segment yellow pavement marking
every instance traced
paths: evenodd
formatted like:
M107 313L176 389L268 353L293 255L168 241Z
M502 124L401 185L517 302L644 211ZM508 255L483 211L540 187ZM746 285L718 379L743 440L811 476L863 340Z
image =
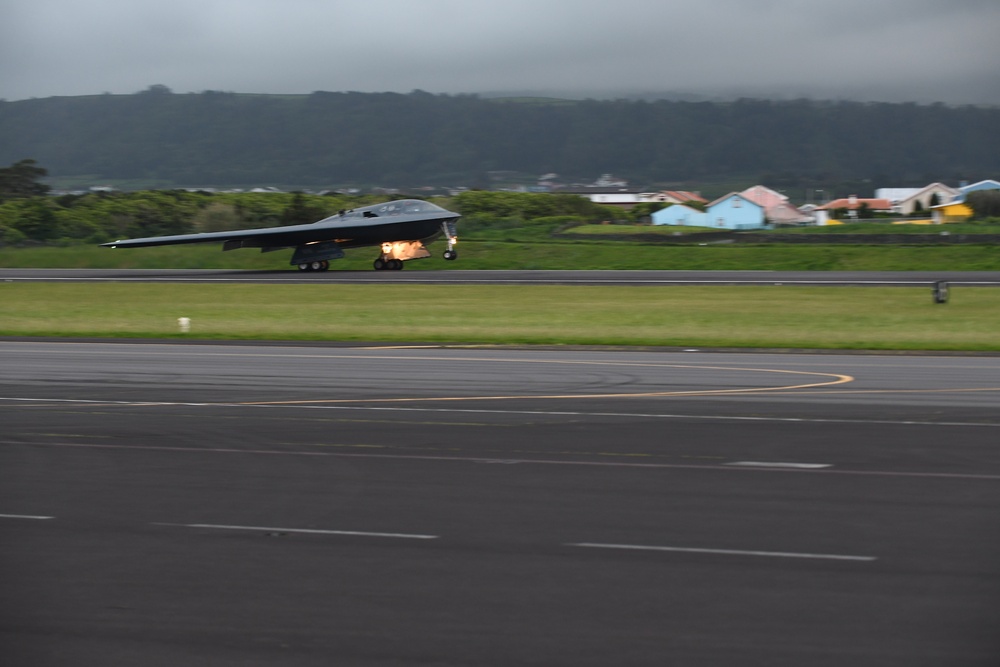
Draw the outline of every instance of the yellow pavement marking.
M613 393L536 395L530 394L508 395L382 398L356 399L326 399L240 402L239 405L295 405L345 403L377 403L467 401L502 400L532 400L665 397L741 394L797 390L830 386L848 383L855 380L853 376L831 373L775 369L658 364L650 364L603 362L583 362L578 363L607 365L730 371L741 372L758 372L780 374L805 375L832 378L828 381L772 387L754 387L738 389L689 390L658 392L635 392Z
M946 393L994 392L1000 391L1000 387L987 387L985 388L938 388L916 389L857 389L835 390L815 392L818 395L833 395L878 394L933 393L933 394Z

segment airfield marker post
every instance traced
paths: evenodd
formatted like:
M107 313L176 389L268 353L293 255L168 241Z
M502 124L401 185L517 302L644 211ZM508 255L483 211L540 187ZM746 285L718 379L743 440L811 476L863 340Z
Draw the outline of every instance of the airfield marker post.
M934 303L941 304L948 302L949 294L949 286L947 281L936 281L932 287L932 292Z

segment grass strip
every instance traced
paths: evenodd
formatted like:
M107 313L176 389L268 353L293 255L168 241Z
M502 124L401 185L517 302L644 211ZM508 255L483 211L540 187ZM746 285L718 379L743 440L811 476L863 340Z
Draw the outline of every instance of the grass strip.
M980 288L952 289L949 304L933 304L930 288L754 286L693 286L649 287L601 286L259 285L152 284L0 283L0 336L169 338L413 342L465 344L577 344L581 345L1000 351L1000 290ZM177 322L179 317L191 318L191 332L182 335Z

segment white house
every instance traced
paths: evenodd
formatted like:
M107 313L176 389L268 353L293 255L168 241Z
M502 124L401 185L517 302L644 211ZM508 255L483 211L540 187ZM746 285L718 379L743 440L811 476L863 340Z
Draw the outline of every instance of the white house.
M581 188L565 188L558 192L583 196L597 204L630 208L638 204L650 202L673 203L707 203L707 201L698 194L684 191L672 191L650 192L622 187L597 187L592 186Z
M940 183L933 183L922 188L880 188L875 191L875 198L889 200L892 206L892 212L906 216L921 212L929 212L933 206L947 203L959 194L959 190Z
M626 188L610 187L586 187L584 188L568 188L559 190L558 192L582 196L597 204L629 208L646 200L642 191Z

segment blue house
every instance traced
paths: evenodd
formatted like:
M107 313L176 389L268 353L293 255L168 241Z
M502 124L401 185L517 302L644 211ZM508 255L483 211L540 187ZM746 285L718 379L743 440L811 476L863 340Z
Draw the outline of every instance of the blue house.
M991 179L989 180L985 180L969 185L964 185L959 188L960 194L954 199L952 203L960 201L964 203L966 195L972 192L1000 189L1000 182Z
M697 226L704 226L708 225L708 218L705 212L680 204L675 204L653 212L651 216L653 225Z
M766 226L765 208L739 193L733 192L710 203L706 214L707 218L706 226L734 230L745 230L760 229Z

